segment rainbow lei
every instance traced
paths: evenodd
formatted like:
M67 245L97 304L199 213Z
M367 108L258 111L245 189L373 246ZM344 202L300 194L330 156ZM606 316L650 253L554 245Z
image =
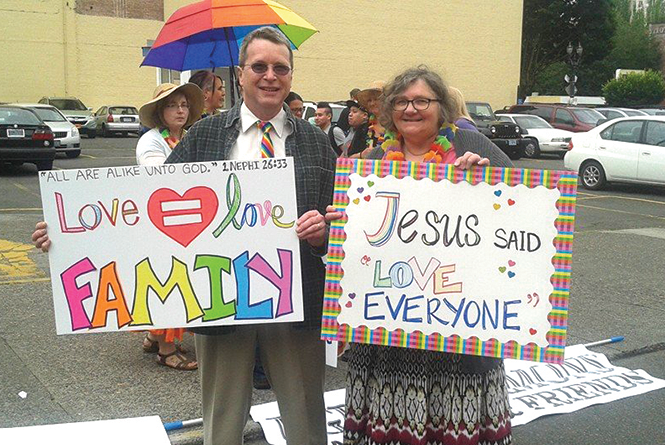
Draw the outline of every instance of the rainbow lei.
M439 163L452 163L456 159L456 155L453 142L457 128L453 123L444 123L441 127L433 143L429 152L425 154L422 162ZM381 146L384 152L383 160L396 161L404 161L405 157L402 148L402 136L398 133L386 131L384 136L385 140Z
M368 121L368 127L366 143L366 148L371 146L373 147L382 146L385 140L383 131L381 131L382 127L380 126L376 117L374 114L370 114Z
M160 134L164 139L167 144L172 149L174 149L180 141L180 140L171 135L169 129L165 128L161 130ZM186 133L186 130L183 129L183 137Z

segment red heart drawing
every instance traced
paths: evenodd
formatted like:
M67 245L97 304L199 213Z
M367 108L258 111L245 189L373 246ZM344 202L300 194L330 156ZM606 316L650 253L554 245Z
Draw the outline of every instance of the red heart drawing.
M364 197L364 200L367 202L369 202L371 198L371 197L372 196L368 195Z
M515 201L511 199L508 199L508 205L511 206L515 204Z
M537 332L537 330L533 328L531 328L530 327L529 332L531 335L535 335Z
M218 207L218 200L214 191L208 187L201 186L188 189L182 196L173 190L166 188L159 189L152 193L148 201L148 216L155 227L173 240L186 247L214 220Z

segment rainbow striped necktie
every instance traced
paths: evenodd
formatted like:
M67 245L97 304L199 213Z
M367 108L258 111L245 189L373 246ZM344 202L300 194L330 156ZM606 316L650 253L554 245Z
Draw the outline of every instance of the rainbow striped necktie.
M274 127L269 121L267 122L258 121L257 124L262 132L261 149L261 158L274 158L274 147L269 133Z

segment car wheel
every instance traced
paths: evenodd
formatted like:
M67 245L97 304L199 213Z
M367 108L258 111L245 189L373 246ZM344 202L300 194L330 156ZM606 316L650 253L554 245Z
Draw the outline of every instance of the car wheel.
M67 151L66 154L67 158L74 158L78 157L81 153L81 150L75 150L71 151Z
M519 149L518 149L511 151L507 152L509 159L514 160L519 160L522 156L522 155Z
M53 160L49 160L51 161L40 161L35 163L36 166L38 171L51 170L52 170L53 164Z
M540 158L540 153L539 144L537 139L531 138L526 138L524 148L524 155L529 158Z
M106 138L110 137L110 134L106 126L107 125L102 125L102 135L105 139Z
M589 161L583 165L580 171L581 180L584 187L591 190L598 190L602 188L605 184L606 180L605 173L602 167L598 162L594 161Z

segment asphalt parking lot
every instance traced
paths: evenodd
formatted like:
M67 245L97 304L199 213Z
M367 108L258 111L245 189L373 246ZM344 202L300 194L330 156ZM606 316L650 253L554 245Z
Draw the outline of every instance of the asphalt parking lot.
M6 427L159 414L164 421L182 420L200 417L198 375L194 373L175 372L154 364L154 357L141 351L139 334L104 334L55 336L47 256L36 251L29 243L34 223L42 219L37 172L33 165L25 164L20 167L0 167L0 376L0 427ZM665 292L663 268L665 261L665 188L619 185L613 185L601 191L578 190L573 256L573 279L570 303L568 344L584 343L620 335L626 336L625 342L599 348L615 365L644 370L655 377L665 378L665 330L662 325L665 314ZM659 433L665 407L665 389L640 396L588 408L572 414L546 417L515 429L516 444L564 444L665 443L665 435ZM135 164L134 150L137 138L82 139L82 155L74 160L58 155L54 165L58 169L130 165ZM515 161L518 168L563 169L563 160L553 157ZM326 387L330 390L344 387L344 366L327 374ZM172 440L199 444L200 438L194 430ZM275 400L271 391L254 393L254 404ZM265 444L258 430L250 428L246 443ZM193 338L187 338L186 345L193 349ZM21 391L28 393L26 399L16 396Z

